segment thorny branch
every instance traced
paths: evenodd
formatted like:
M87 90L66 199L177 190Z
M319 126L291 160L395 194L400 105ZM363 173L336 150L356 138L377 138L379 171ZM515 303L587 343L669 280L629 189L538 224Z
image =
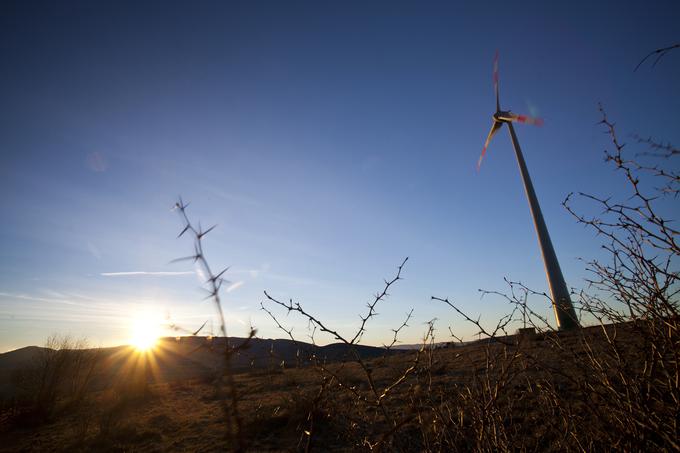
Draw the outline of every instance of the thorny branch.
M399 387L405 383L410 375L416 372L424 346L418 351L412 363L397 377L381 389L374 376L374 368L362 357L357 348L366 329L366 325L370 319L378 315L376 308L379 303L388 297L390 288L401 279L402 269L409 258L405 258L398 268L395 276L391 279L385 280L382 290L376 293L370 303L367 304L367 314L360 316L361 323L355 334L351 337L345 336L304 309L301 304L292 300L285 302L278 300L265 291L264 294L268 301L285 309L288 313L294 312L299 314L308 321L311 329L320 331L330 335L348 347L354 362L359 365L365 377L370 393L370 398L362 393L356 386L346 383L342 377L317 359L313 365L325 376L330 376L337 387L348 391L358 402L376 408L391 429L384 433L378 442L373 444L365 438L364 443L374 449L379 448L390 439L396 430L405 422L396 418L394 413L387 406L388 397ZM282 325L271 310L261 303L261 307L274 321L277 327L284 332L291 340L295 341L292 328L287 328ZM386 352L398 342L398 334L406 327L413 314L411 309L402 325L392 331L394 335L392 343L386 347Z
M430 299L442 302L449 306L467 321L476 327L479 331L474 335L483 335L489 338L498 338L499 334L508 335L506 328L514 319L514 315L519 307L515 306L510 314L501 317L492 331L490 331L483 327L481 323L481 316L476 319L470 317L447 298L443 298L432 296Z
M212 299L218 314L220 323L220 330L225 342L225 346L223 358L223 369L216 381L219 395L222 379L226 380L226 384L229 400L224 409L229 428L230 448L236 451L245 451L247 447L246 440L243 435L243 422L238 409L239 395L231 366L232 357L240 351L248 348L251 339L255 336L256 332L252 326L245 341L238 345L231 345L227 332L226 322L220 296L220 290L225 280L222 276L228 271L228 267L215 274L212 270L205 255L203 247L203 238L214 229L216 225L204 230L201 226L195 227L188 217L186 210L189 204L184 202L180 197L173 209L179 212L183 225L183 230L179 233L178 238L188 233L193 237L194 249L194 254L190 256L173 260L173 262L186 261L191 261L199 265L204 272L209 292L208 298ZM193 334L197 335L206 323Z
M657 49L651 52L644 57L638 64L634 70L634 72L648 59L656 54L656 57L652 65L653 68L659 61L671 51L675 49L680 48L680 43L666 47Z
M406 318L402 324L396 329L391 329L394 334L392 342L388 345L383 345L386 350L387 351L391 350L394 345L398 343L398 338L399 334L403 328L408 327L408 324L407 324L410 320L414 311L413 308L407 314Z
M630 316L635 317L653 310L668 314L676 310L680 278L677 267L680 248L677 242L678 232L666 218L660 214L658 204L664 195L671 193L677 195L680 185L680 180L677 175L656 166L645 166L627 157L624 152L625 143L619 142L614 124L608 118L601 105L602 123L614 146L614 151L605 151L605 160L614 164L615 169L623 173L633 194L626 202L620 203L611 200L586 194L580 194L583 199L594 202L602 208L601 217L589 217L576 213L570 204L572 193L564 200L563 205L579 222L592 228L609 242L601 247L608 252L613 260L608 265L595 260L590 262L588 269L595 278L588 279L589 284L607 292L624 304ZM643 190L641 172L666 181L666 185L650 195ZM671 152L657 157L667 160L679 155ZM601 306L596 298L586 298L587 303L594 302ZM673 149L669 144L668 149Z

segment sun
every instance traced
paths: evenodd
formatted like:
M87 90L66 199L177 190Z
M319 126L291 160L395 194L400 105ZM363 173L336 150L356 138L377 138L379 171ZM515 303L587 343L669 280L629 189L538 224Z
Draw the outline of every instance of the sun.
M158 322L148 315L141 315L133 320L131 328L131 334L130 343L137 351L144 352L151 350L156 344L160 336L160 327Z

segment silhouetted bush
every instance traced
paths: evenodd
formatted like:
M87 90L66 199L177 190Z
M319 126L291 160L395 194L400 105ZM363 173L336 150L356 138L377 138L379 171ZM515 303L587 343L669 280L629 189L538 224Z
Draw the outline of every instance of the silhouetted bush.
M16 391L14 417L16 422L27 424L35 424L48 421L55 413L59 402L72 409L83 401L90 387L99 359L97 349L87 349L87 342L83 340L74 340L68 336L51 335L46 341L45 347L38 349L29 365L16 371L12 378Z

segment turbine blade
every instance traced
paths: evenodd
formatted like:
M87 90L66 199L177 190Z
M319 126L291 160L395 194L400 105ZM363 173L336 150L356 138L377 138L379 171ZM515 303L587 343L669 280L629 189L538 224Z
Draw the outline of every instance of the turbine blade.
M493 67L493 76L494 88L496 100L497 112L500 112L499 89L499 72L498 67L499 53L497 49L496 51Z
M488 135L481 154L478 160L477 167L477 171L479 172L481 165L483 159L486 153L489 144L492 138L501 127L503 123L495 120Z
M543 126L544 122L542 118L533 117L511 113L506 117L502 118L508 120L508 121L521 123L524 124L528 124L538 126Z

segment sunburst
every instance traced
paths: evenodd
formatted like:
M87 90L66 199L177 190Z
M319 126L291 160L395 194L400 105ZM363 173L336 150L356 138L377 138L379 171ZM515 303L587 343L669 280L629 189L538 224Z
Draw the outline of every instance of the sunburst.
M131 332L130 343L138 352L146 352L154 348L157 343L160 336L160 323L148 314L142 314L133 319L131 327Z

